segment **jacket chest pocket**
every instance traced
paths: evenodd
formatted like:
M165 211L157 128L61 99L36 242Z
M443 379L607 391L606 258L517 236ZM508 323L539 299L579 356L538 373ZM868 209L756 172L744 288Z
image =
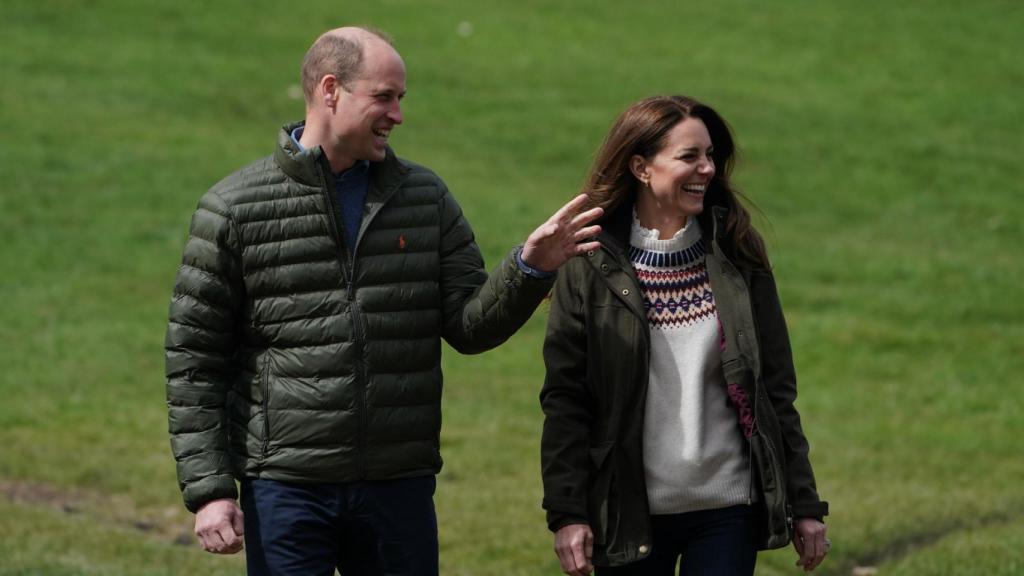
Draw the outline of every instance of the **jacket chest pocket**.
M636 358L641 353L646 336L641 332L646 329L630 308L620 301L614 299L592 307L587 314L587 348L588 380L595 389L595 397L601 399L611 399L622 392L624 386L631 384L637 380L634 373Z

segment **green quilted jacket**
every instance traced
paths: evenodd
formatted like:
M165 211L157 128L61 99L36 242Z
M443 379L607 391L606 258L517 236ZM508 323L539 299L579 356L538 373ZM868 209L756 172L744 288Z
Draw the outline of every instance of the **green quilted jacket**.
M462 353L480 353L503 342L527 320L553 283L523 275L512 253L488 276L470 226L442 181L428 169L395 157L389 149L386 160L371 164L369 188L356 246L345 246L330 168L320 148L300 151L289 135L295 124L282 128L274 155L249 165L214 186L198 203L174 287L165 342L169 431L185 505L193 511L214 498L237 497L235 478L252 477L297 482L337 482L390 479L436 474L440 469L441 337Z

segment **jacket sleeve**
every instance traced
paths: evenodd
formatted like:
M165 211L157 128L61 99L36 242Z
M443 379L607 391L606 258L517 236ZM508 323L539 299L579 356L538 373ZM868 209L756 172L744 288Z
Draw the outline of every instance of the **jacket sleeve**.
M489 276L484 269L484 263L471 228L460 207L445 188L440 203L441 228L440 257L440 284L442 303L443 338L459 352L469 354L479 353L498 346L514 334L529 318L538 305L551 289L553 279L540 279L529 276L520 270L516 261L516 249L511 250Z
M552 297L543 354L547 375L539 398L545 416L541 445L541 467L544 492L543 506L547 513L548 527L553 531L571 523L588 523L587 493L590 479L589 450L592 419L592 403L586 382L587 368L587 343L586 326L582 303L578 289L573 286L571 270L566 270L557 280ZM565 266L570 268L577 263L571 262Z
M190 232L176 278L169 310L169 319L165 342L166 387L171 445L177 464L178 481L186 507L193 512L212 499L238 497L228 458L226 397L235 376L236 321L243 296L237 233L227 207L212 191L201 199L192 220Z
M819 499L813 472L808 455L809 445L803 432L799 415L794 404L797 397L796 379L790 342L773 275L766 270L752 273L750 281L753 307L758 329L763 381L782 430L787 479L787 496L795 517L808 517L821 518L828 514L828 503Z

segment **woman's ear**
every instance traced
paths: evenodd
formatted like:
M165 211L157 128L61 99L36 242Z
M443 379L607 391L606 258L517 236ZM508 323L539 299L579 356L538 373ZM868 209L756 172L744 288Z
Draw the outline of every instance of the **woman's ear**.
M629 166L632 173L636 179L646 185L649 181L649 177L647 170L646 160L641 155L633 155L629 161Z

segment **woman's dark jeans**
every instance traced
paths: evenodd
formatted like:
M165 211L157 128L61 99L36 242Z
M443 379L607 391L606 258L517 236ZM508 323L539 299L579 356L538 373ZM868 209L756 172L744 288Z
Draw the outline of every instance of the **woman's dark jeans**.
M758 546L759 516L755 507L746 505L669 515L652 515L652 552L647 558L624 566L609 568L597 567L595 576L675 576L678 563L679 574L685 576L749 576L753 574Z

